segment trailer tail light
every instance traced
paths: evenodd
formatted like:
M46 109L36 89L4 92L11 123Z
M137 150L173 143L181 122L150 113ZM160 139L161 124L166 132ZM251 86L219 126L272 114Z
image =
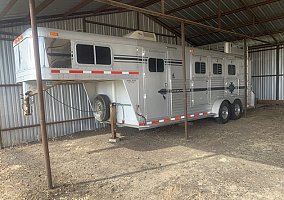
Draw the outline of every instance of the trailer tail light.
M58 37L59 35L59 33L57 32L51 32L48 34L52 37Z
M17 37L13 42L13 44L14 46L18 44L23 40L23 36L21 35Z

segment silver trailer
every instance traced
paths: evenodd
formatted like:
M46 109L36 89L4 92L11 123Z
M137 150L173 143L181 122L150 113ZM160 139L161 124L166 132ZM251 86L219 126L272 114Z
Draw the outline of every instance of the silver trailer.
M248 105L244 105L245 90L244 75L244 60L242 55L231 54L186 47L186 53L188 112L187 116L183 116L183 81L181 53L181 46L157 43L155 34L140 31L136 31L123 37L117 37L45 28L38 28L40 56L43 84L45 89L67 82L83 83L96 119L102 122L108 122L110 117L109 105L114 101L117 105L117 125L132 127L140 129L147 129L181 122L186 117L189 121L209 117L214 117L221 123L225 123L232 119L237 119L241 117L243 106L253 106L254 101L251 94L250 79L250 70L248 74ZM14 48L16 68L16 81L23 83L24 105L25 114L30 114L29 98L37 93L36 80L31 33L30 28L14 41Z

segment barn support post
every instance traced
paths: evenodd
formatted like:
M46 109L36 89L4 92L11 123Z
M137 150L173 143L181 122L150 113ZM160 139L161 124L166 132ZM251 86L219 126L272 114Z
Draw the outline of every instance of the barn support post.
M182 51L182 57L183 75L183 80L184 82L183 86L184 102L184 119L185 133L185 137L186 141L188 138L188 134L187 119L187 80L186 71L185 54L185 25L182 21L181 26L181 33Z
M277 45L276 50L276 100L279 100L280 84L279 78L280 64L279 66L280 62L280 47L281 46Z
M116 103L111 103L110 106L110 113L111 129L111 136L110 141L116 141L117 137L116 133L117 129L116 122L117 124L116 109L117 111L116 107L117 107Z
M82 20L82 24L83 32L87 32L87 26L86 19L85 16Z
M164 14L165 14L165 1L163 0L161 0L161 13Z
M0 149L3 149L4 148L3 143L2 137L1 126L1 120L0 122ZM1 119L1 118L0 117L0 119Z
M247 103L248 93L247 95L248 89L248 82L247 84L248 79L247 74L248 76L248 51L247 44L247 40L245 37L244 42L244 76L245 90L244 99L245 97L244 102L244 116L246 119L247 115Z
M1 119L1 115L0 118L0 149L3 149L4 148L3 144L2 135L2 126L1 121L2 123Z
M136 20L137 26L137 30L140 30L140 13L138 12L136 12Z
M44 154L45 160L45 164L47 179L47 184L49 189L53 189L51 170L49 152L48 141L46 124L45 113L44 101L43 90L42 79L40 62L39 51L38 34L36 18L35 7L35 1L33 0L29 0L30 17L31 23L32 33L33 45L34 55L36 74L37 83L38 97L39 117L40 121L40 127L42 139L42 143Z

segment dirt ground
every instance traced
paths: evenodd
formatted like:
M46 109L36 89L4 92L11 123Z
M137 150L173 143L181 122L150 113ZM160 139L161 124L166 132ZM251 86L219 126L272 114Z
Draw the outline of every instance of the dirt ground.
M159 199L163 200L180 199L284 199L284 108L259 108L248 113L248 117L222 125L218 124L212 119L200 120L193 123L189 129L191 136L189 141L185 141L183 137L183 125L176 125L140 132L134 129L126 128L118 130L124 137L122 141L114 144L108 142L109 136L106 131L88 132L74 135L50 142L50 152L53 177L55 189L51 190L46 189L42 148L40 144L35 144L13 148L8 148L0 151L0 199L130 199Z

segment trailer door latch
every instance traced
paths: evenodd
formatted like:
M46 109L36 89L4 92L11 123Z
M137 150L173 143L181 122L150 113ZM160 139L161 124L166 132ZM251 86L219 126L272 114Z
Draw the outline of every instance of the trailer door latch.
M160 93L163 97L164 101L166 98L166 96L165 96L168 92L168 90L166 89L162 89L157 92Z

